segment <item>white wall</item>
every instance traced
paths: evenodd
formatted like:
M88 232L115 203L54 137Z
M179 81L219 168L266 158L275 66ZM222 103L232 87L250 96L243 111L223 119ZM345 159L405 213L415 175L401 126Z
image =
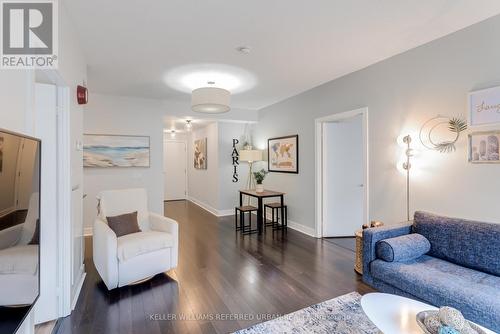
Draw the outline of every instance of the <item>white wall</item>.
M217 215L219 206L219 180L218 137L218 124L214 122L200 129L192 131L188 140L188 193L189 199L208 210ZM194 169L194 140L207 138L207 169Z
M164 191L163 184L164 180L163 167L163 124L162 117L166 111L161 101L133 98L91 94L89 98L90 100L85 112L83 125L84 133L93 134L135 135L150 136L150 168L84 168L84 193L88 195L84 200L84 219L85 227L89 233L97 213L96 208L97 202L96 197L101 190L120 189L135 187L147 188L150 211L163 214L163 195Z
M233 182L233 167L231 154L233 150L233 139L238 139L240 143L236 146L239 151L244 143L245 123L225 122L219 122L218 127L219 168L219 212L226 214L234 214L234 207L239 205L239 195L238 190L243 189L245 186L248 174L248 164L242 161L237 168L239 176L239 182Z
M83 85L87 80L87 65L83 51L80 46L79 36L74 27L72 20L61 1L59 12L59 68L57 72L62 80L61 84L69 89L69 107L70 111L69 118L70 127L69 131L70 143L70 183L72 191L70 201L71 221L69 233L71 240L72 258L69 264L71 273L65 273L70 291L69 299L66 303L65 316L70 311L67 307L73 307L76 302L85 277L84 266L83 208L83 174L82 151L76 147L82 141L83 125L83 115L85 107L77 103L76 92L77 85Z
M217 115L204 115L192 112L189 103L173 101L149 99L98 94L91 91L89 95L89 102L83 115L84 133L147 135L151 136L151 168L111 168L107 169L91 168L84 168L84 192L87 196L84 200L84 206L83 211L85 232L90 235L96 212L96 196L101 190L134 187L145 187L148 191L150 210L163 214L164 184L163 161L163 141L170 138L168 134L163 138L163 126L166 118L179 117L188 117L215 121L208 128L197 130L186 136L188 151L188 171L189 175L188 194L195 201L207 204L209 208L215 210L219 210L219 198L217 190L218 168L219 159L217 150L218 136L217 121L222 119L240 122L244 120L255 122L259 116L257 111L234 109L225 114ZM192 156L193 142L192 137L208 136L208 171L194 170ZM176 140L182 139L184 135L178 134Z
M370 218L394 224L405 219L405 178L395 167L403 150L396 143L396 137L409 132L415 136L423 122L437 114L466 117L467 112L466 99L468 91L500 85L500 46L495 42L500 34L500 16L486 21L323 85L264 109L260 113L260 121L256 129L256 146L265 147L267 138L298 133L300 142L300 175L271 173L266 181L266 187L286 192L290 219L311 230L315 225L315 207L314 118L368 106L369 110L370 190ZM500 222L500 212L497 204L500 185L500 165L474 165L467 163L466 150L466 135L463 134L453 154L440 154L436 152L424 152L414 160L420 159L420 175L412 177L411 210L427 210L442 214L487 221Z
M238 182L232 182L234 169L231 158L233 139L237 139L241 142L237 147L238 151L242 147L244 140L245 126L248 122L234 121L218 121L203 128L192 131L188 140L188 191L189 199L216 215L220 216L233 214L235 206L239 205L239 195L238 190L244 188L248 173L248 164L241 162L237 169L239 176ZM208 151L207 170L199 170L194 168L193 161L193 154L194 140L207 137Z
M35 71L15 70L0 71L0 128L35 136L40 129L37 130L34 88L35 80ZM59 62L59 69L54 71L39 71L63 85L68 86L72 94L70 108L71 120L74 125L70 130L72 138L77 139L79 134L78 127L83 109L75 104L76 85L86 80L86 64L79 46L78 37L72 28L71 22L67 15L64 6L59 6L59 43L60 47ZM44 307L44 301L60 303L56 291L62 291L58 267L63 259L59 258L57 253L43 254L41 274L42 286L46 286L49 281L53 287L50 291L41 289L41 297L37 303L37 307ZM75 239L65 241L72 246L75 258L69 260L72 264L82 269L82 259L83 249L80 242L82 233L75 230L81 220L77 219L67 223L72 226ZM72 152L73 167L72 175L76 181L81 174L81 160ZM30 314L19 333L33 332L34 317ZM70 286L71 291L63 291L68 298L76 297L76 286ZM49 226L42 224L42 230ZM68 234L68 239L72 238ZM75 279L79 277L74 275Z

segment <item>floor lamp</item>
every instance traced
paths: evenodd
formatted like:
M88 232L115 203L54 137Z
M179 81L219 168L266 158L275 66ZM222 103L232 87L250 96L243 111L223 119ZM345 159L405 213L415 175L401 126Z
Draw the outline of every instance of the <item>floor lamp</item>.
M258 150L248 149L244 149L246 150L240 150L239 153L239 160L244 162L248 162L249 166L249 170L248 177L246 182L245 189L249 190L252 189L252 190L256 188L256 184L254 176L252 171L253 163L257 162L262 160L262 151ZM250 198L248 196L248 203L250 202Z
M403 139L403 143L406 145L406 149L405 153L406 157L406 161L404 162L402 167L406 172L406 201L407 221L411 220L410 219L410 171L411 167L410 158L414 155L411 147L411 143L412 139L410 135L406 135Z

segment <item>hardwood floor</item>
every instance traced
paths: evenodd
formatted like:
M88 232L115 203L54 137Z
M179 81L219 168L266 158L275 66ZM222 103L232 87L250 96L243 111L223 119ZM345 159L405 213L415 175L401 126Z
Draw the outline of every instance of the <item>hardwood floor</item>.
M232 216L217 218L189 201L177 201L165 203L165 215L179 221L180 239L179 266L165 275L158 275L151 280L142 284L113 290L108 292L98 275L92 262L90 237L86 241L86 266L87 276L75 310L69 317L62 319L57 333L211 333L227 333L264 321L263 315L281 315L353 291L365 293L373 290L363 283L353 270L354 252L332 243L310 237L290 229L285 235L269 230L263 236L251 235L242 236L234 231L234 221ZM189 320L179 320L185 316Z
M355 237L336 237L332 238L324 238L323 240L337 245L338 246L345 248L352 251L353 252L355 252L356 246L356 241Z

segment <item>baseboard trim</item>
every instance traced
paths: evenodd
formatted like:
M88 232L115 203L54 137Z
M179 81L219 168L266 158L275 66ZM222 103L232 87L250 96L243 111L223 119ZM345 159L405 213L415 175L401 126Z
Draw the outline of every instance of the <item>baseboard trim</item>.
M218 210L207 204L189 195L188 200L192 202L198 206L216 216L218 216Z
M229 216L234 215L234 209L229 209L225 210L218 210L218 215L219 217L224 216Z
M287 222L289 228L312 237L317 238L319 237L317 237L315 229L290 220L289 218ZM270 212L267 212L266 217L267 220L271 220L272 216Z
M298 223L290 220L288 220L288 227L294 230L312 237L317 238L315 229Z
M192 202L203 209L218 217L226 216L234 214L234 210L220 210L216 209L202 201L195 198L189 195L188 200Z
M86 272L83 272L77 285L74 297L71 303L71 310L72 312L75 308L84 283L84 281L86 277Z
M93 234L93 227L84 227L83 233L84 237L92 236Z

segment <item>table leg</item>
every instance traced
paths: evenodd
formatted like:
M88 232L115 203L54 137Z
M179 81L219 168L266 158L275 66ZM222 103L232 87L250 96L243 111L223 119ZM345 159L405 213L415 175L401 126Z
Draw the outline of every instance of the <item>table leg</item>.
M258 200L258 208L257 215L258 233L261 234L262 234L263 226L263 202L262 198L259 197Z
M285 224L285 219L287 219L287 217L285 217L284 202L284 196L282 195L280 195L281 213L281 225L282 231L284 231L287 224Z
M239 202L240 206L243 206L243 195L240 191L239 196L240 194Z

